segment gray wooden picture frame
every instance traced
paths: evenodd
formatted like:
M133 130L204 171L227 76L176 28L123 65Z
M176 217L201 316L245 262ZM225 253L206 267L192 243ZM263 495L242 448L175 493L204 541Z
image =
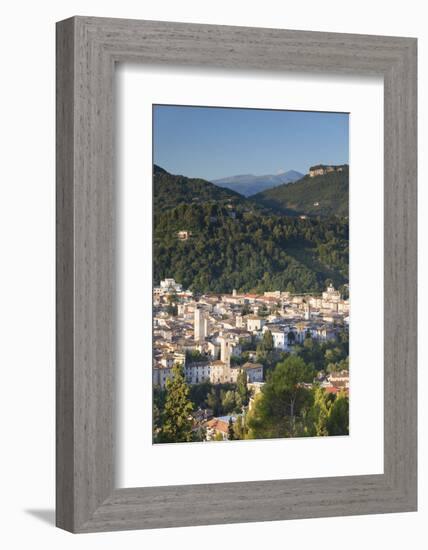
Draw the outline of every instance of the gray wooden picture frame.
M57 367L56 526L74 532L84 532L278 520L330 516L413 511L417 509L417 286L416 196L417 142L417 41L413 38L359 35L83 17L74 17L57 23ZM384 473L378 475L118 489L114 485L115 450L114 415L115 325L115 213L113 97L114 69L117 62L128 62L267 71L332 72L340 74L381 75L384 80L384 410Z

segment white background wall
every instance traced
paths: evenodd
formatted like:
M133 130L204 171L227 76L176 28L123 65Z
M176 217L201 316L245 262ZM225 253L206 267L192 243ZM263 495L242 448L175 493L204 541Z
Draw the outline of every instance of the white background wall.
M2 159L1 164L0 237L1 241L0 358L2 381L0 388L1 449L0 542L4 548L33 547L47 549L65 548L190 548L199 546L205 549L237 546L248 549L270 546L329 549L335 544L351 549L386 547L390 549L421 548L426 544L427 501L428 491L426 468L420 467L420 508L418 513L194 528L74 536L53 528L54 484L54 92L54 22L75 14L328 31L417 36L419 40L419 74L420 175L427 169L427 95L428 31L424 22L423 2L412 0L404 2L354 0L346 2L333 0L296 2L265 0L261 3L236 0L204 2L196 0L133 2L129 0L71 0L66 3L50 0L35 2L16 0L3 5L1 13L1 103L0 132ZM426 426L428 409L424 389L428 382L426 371L420 368L420 465L428 461ZM427 208L427 192L422 175L420 181L420 214ZM426 250L420 251L420 281L427 280ZM427 217L421 215L419 244L422 249ZM424 304L427 296L422 283L418 294ZM426 363L427 353L421 348L420 365ZM420 334L427 330L426 320L421 318Z

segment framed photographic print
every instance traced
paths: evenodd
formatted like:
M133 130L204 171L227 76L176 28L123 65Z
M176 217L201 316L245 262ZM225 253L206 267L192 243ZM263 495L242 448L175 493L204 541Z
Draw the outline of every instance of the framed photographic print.
M57 23L57 526L75 532L84 532L406 511L416 510L416 39L76 17Z

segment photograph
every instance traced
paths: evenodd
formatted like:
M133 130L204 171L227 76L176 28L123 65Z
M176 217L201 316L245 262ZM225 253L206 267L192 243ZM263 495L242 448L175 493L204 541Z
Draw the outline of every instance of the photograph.
M428 185L421 185L428 142L428 108L417 104L428 92L428 27L422 2L283 2L107 1L35 2L24 0L3 5L2 168L2 355L2 451L1 548L56 550L178 550L259 549L275 541L300 550L329 550L335 539L349 549L423 549L428 520L428 477L421 466L428 461L426 400L428 351L418 338L427 332L428 275L427 219Z
M167 105L153 105L153 440L154 444L349 435L349 159L349 113L343 113Z

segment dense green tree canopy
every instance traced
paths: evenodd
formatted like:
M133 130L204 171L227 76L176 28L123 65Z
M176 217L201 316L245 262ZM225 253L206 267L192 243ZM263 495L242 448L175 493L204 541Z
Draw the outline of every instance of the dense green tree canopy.
M340 393L332 404L327 422L327 427L329 435L347 435L349 432L349 400L344 393Z
M296 417L300 416L303 409L312 404L313 398L311 391L304 386L304 382L312 382L313 376L313 371L300 357L291 356L278 364L268 377L268 379L256 401L254 406L248 418L248 424L251 436L257 438L267 438L288 437L299 434L300 428L296 422Z
M251 198L257 203L264 205L284 214L299 214L324 217L333 215L348 216L349 204L349 167L344 165L341 172L334 172L314 177L307 175L295 182L271 188L255 195Z
M302 219L275 214L226 189L222 189L204 180L192 180L163 172L154 174L154 280L159 281L166 277L173 277L186 287L198 292L230 292L235 288L240 291L287 290L293 292L317 292L325 288L326 280L330 279L338 287L348 282L348 220L344 218L316 219ZM191 231L189 240L179 241L176 233L181 230Z
M188 442L192 440L192 423L190 416L193 409L193 405L189 399L189 389L184 377L183 368L179 365L175 365L172 370L173 374L172 380L167 380L166 387L166 396L164 408L159 424L160 428L157 437L158 442Z

